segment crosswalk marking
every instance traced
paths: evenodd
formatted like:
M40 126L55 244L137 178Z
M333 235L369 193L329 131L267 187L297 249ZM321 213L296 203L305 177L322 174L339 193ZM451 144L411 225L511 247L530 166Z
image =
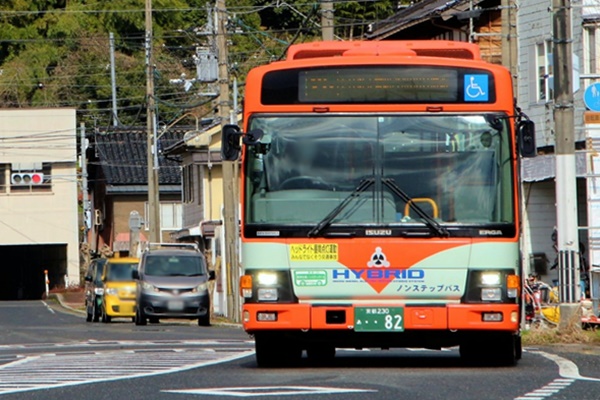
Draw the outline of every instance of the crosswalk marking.
M172 346L231 346L235 345L246 346L253 346L254 340L240 340L234 339L230 340L218 339L202 339L200 340L157 340L149 341L121 340L117 341L113 340L99 341L101 340L90 340L83 342L79 341L59 343L40 343L20 344L0 345L0 350L30 349L43 348L58 348L62 349L76 347L105 347L109 346L132 347L146 347L163 346L167 345Z
M89 352L44 354L28 356L21 356L17 360L0 366L0 395L4 394L84 384L155 375L172 373L229 361L245 357L253 354L253 350L247 349L230 349L224 348L216 350L209 348L175 348L173 349L101 351L94 352L93 363L89 362Z

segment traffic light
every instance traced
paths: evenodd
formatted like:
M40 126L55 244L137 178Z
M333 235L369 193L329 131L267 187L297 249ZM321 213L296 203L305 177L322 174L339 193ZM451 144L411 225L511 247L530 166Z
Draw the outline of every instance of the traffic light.
M37 172L22 172L18 173L11 173L11 184L16 185L40 185L44 183L44 174Z

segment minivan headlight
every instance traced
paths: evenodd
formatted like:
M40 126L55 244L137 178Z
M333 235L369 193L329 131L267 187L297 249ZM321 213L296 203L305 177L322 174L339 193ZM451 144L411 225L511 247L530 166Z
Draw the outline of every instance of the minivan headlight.
M208 290L208 286L206 282L204 282L197 286L191 291L194 293L200 293L204 292Z
M153 285L147 282L142 282L141 285L143 290L150 291L158 291L158 289Z

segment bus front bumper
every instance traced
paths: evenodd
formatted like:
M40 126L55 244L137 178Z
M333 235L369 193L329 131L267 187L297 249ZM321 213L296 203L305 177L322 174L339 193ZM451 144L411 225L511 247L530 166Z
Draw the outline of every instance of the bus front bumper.
M406 331L412 330L479 331L508 331L515 332L519 330L520 320L519 306L515 304L449 304L437 306L407 305L394 306L394 308L403 307L402 328ZM351 331L355 330L355 311L358 307L353 305L348 306L297 304L280 304L252 303L243 305L242 321L245 330L250 333L261 331L286 330L318 331L323 330L340 330ZM384 309L389 308L390 304L370 304L365 306L361 304L360 308L370 307L374 309Z

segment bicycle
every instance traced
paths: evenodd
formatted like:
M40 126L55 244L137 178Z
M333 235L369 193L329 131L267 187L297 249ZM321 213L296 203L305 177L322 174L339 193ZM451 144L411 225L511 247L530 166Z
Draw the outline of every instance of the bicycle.
M525 311L527 326L534 329L540 329L556 327L560 320L560 313L558 288L549 285L532 276L525 280L524 289Z

